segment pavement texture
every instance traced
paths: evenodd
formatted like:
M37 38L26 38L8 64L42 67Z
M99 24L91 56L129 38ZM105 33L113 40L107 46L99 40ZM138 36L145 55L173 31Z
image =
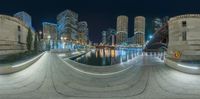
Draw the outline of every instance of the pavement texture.
M122 72L109 73L106 75L95 75L95 72L91 73L86 72L72 68L70 63L63 62L56 54L47 52L36 62L29 67L19 72L11 74L5 75L0 75L0 99L200 99L200 75L193 75L180 72L169 67L165 65L163 61L158 58L151 56L139 56L132 61L125 65L131 66L128 69Z

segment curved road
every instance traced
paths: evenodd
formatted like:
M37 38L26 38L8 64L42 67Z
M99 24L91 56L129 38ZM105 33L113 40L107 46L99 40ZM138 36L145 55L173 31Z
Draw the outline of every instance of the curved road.
M128 64L132 67L122 73L116 73L108 75L96 75L88 74L80 72L75 69L71 68L68 63L63 62L56 54L52 53L45 53L38 61L26 69L19 72L7 75L0 75L0 99L200 99L200 75L192 75L183 73L170 68L164 65L165 64L156 57L148 56L140 56L136 58L137 62L131 62Z

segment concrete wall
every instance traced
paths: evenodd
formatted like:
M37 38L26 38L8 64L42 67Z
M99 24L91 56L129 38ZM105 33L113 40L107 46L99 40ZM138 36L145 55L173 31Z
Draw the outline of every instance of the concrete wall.
M27 50L26 45L26 41L28 30L28 29L23 22L16 18L9 16L4 15L0 15L0 55L4 55L17 53L26 51Z
M169 41L167 55L168 58L174 58L174 54L176 51L180 51L181 52L181 56L179 60L186 60L184 61L193 60L200 60L200 15L198 14L190 14L186 15L183 15L174 17L169 20ZM186 38L184 41L183 36L183 32L186 32ZM183 25L185 21L186 23L186 25L184 27Z

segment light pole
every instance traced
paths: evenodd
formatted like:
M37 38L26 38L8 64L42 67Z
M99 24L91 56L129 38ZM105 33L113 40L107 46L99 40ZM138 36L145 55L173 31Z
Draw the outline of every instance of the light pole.
M42 31L39 31L39 42L42 38Z
M51 35L47 36L49 42L48 46L49 45L48 47L50 51L51 48L51 44L50 39L51 41L51 36L49 36Z

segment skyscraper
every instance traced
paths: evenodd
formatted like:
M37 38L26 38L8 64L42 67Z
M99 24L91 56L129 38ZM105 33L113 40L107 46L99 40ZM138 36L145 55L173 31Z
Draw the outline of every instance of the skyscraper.
M160 18L157 18L153 19L153 23L152 21L153 25L152 23L153 27L153 33L155 33L162 27L163 23L161 19Z
M117 44L121 44L125 42L127 40L128 36L128 17L123 15L119 16L117 18L117 35L116 33L117 38L116 41L117 39Z
M140 46L143 46L145 42L145 17L141 16L136 16L138 17L135 17L134 32L135 43Z
M109 28L107 29L106 40L106 44L111 45L115 45L115 40L116 30L111 28Z
M78 18L78 14L70 10L66 10L62 12L57 16L58 31L60 36L64 38L66 38L66 40L71 41L73 41L77 39L76 37L77 35L77 28Z
M57 39L58 35L57 30L57 24L45 22L43 22L43 34L44 34L43 38L45 41L47 47L48 44L51 49L57 48Z
M70 10L66 10L62 12L57 16L57 20L58 30L59 38L61 39L64 50L65 48L70 50L74 50L76 45L75 45L77 41L77 28L78 18L78 14Z
M106 42L106 33L107 35L106 31L102 31L101 33L102 35L102 44L104 44L105 46Z
M80 21L82 22L78 22L78 30L77 28L78 36L78 42L83 45L87 44L88 38L88 26L86 21Z

